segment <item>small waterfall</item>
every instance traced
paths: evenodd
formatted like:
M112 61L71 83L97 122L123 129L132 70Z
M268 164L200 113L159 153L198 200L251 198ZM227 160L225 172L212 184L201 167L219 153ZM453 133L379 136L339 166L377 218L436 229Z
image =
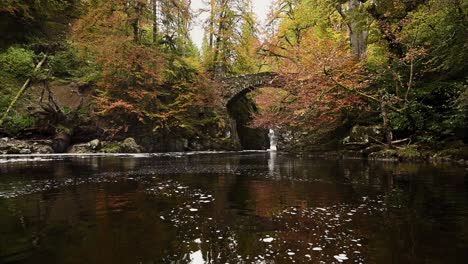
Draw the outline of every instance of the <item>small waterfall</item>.
M268 151L277 151L277 145L278 137L276 135L274 130L273 129L269 129L268 138L269 136L270 145L270 149L269 147Z

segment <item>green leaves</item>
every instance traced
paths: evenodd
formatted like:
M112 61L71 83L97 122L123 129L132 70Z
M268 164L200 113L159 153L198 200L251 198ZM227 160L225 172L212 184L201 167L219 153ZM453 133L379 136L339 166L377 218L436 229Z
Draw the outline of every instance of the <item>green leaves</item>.
M4 74L6 73L18 78L25 78L29 77L34 67L34 63L33 61L34 55L33 51L22 48L16 47L11 47L5 52L0 54L0 64L1 66L0 71Z

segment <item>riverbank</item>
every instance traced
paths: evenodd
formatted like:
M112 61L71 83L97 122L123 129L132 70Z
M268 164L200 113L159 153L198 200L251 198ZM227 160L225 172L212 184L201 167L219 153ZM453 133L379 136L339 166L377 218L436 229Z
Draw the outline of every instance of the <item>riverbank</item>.
M101 141L97 139L85 143L73 144L67 149L66 153L78 153L82 154L87 153L140 153L144 152L144 148L137 144L133 138L128 138L120 142L116 141ZM0 154L14 154L12 155L19 154L27 155L36 154L53 154L57 153L53 147L53 140L44 139L44 140L35 139L27 140L22 140L4 137L0 139Z
M402 148L387 149L380 146L374 146L361 150L348 150L346 149L340 150L313 152L294 152L298 155L310 157L314 157L328 159L355 159L379 161L404 162L427 162L436 164L443 163L459 164L464 166L468 166L468 148L464 145L457 149L455 148L448 148L440 150L430 149L426 147L425 148L421 148L415 145L409 145L409 146ZM369 149L375 150L369 153Z
M142 155L150 157L153 156L165 156L204 153L230 153L235 150L218 149L193 151L171 152L147 153L143 147L137 144L132 137L120 142L114 141L114 142L94 140L86 143L72 144L66 153L55 153L52 147L52 140L21 140L9 138L0 138L0 158L8 159L35 158L53 157L58 156L63 157L80 155L81 156L127 156ZM323 151L280 151L280 153L325 159L355 159L379 161L402 162L427 162L436 164L441 163L445 163L458 164L464 166L468 166L468 149L466 145L438 150L428 148L415 145L411 145L391 149L387 149L380 145L372 145L360 150L354 150L346 149L344 145L342 149ZM243 151L246 152L265 152L268 150L259 150L257 151Z
M437 144L433 143L426 143L414 140L410 137L393 140L391 146L385 143L383 127L377 126L360 126L356 125L340 136L336 133L333 134L320 141L307 139L308 134L296 135L288 131L279 132L278 141L278 148L279 150L306 156L337 159L356 159L379 160L401 162L399 161L414 162L432 162L434 163L447 162L463 164L468 164L468 148L463 140L454 138L448 138L439 140Z

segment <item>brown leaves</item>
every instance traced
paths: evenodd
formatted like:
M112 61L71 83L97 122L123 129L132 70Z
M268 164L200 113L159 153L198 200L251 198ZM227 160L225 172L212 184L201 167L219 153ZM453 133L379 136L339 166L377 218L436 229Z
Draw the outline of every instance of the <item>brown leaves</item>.
M362 81L363 70L349 52L347 43L332 37L318 36L313 30L309 29L302 36L296 45L287 50L281 51L288 55L290 59L280 59L278 65L278 71L282 74L290 77L283 91L273 95L272 91L262 93L256 96L256 101L260 108L260 113L255 116L254 125L260 127L285 126L311 130L327 125L333 128L331 124L341 119L346 110L362 103L360 98L337 87L335 82L324 74L324 69L332 69L333 77L345 84L356 89L365 89L368 85ZM282 48L272 47L278 52Z

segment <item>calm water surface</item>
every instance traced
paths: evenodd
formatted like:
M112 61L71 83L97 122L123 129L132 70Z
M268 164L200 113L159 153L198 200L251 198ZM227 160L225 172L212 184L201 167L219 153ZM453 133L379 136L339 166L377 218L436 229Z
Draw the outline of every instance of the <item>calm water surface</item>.
M206 153L185 155L98 157L45 157L33 160L0 160L0 263L342 263L468 263L468 181L465 168L447 165L404 164L345 160L336 161L300 158L279 153Z

